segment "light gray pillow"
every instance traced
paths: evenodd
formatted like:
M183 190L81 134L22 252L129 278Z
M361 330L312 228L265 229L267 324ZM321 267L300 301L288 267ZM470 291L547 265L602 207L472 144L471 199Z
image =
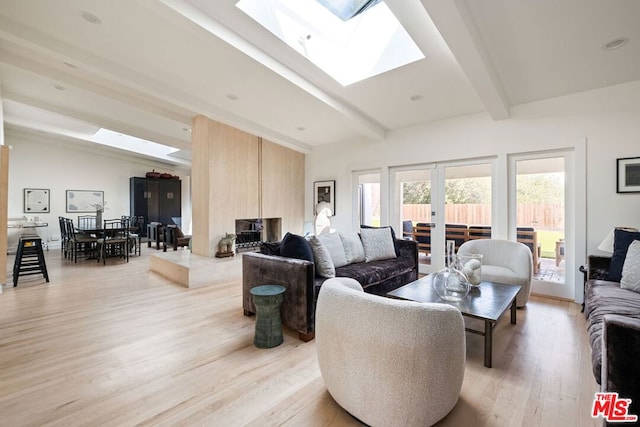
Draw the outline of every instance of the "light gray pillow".
M341 239L338 233L324 233L316 236L324 245L328 250L332 260L335 268L347 265L347 261L343 244Z
M342 241L343 246L347 263L348 264L356 263L365 261L365 254L363 245L360 237L357 232L340 232L339 235Z
M390 259L396 258L394 244L390 228L363 228L361 231L361 238L365 254L365 261L368 262L379 260Z
M620 287L624 289L628 289L636 292L640 292L640 241L635 239L629 246L622 269L622 277L620 283Z
M329 252L325 245L315 236L311 236L309 240L314 257L314 261L316 272L320 277L331 278L335 277L335 268Z

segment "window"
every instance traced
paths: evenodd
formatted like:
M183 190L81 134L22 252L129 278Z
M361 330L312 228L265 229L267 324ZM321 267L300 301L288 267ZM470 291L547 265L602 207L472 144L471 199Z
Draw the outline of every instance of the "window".
M347 21L341 19L315 0L242 0L237 3L237 7L296 51L340 83L345 86L411 63L424 58L423 54L397 19L383 1L369 7L362 13ZM345 12L348 16L352 11L347 7ZM368 2L354 1L359 4Z

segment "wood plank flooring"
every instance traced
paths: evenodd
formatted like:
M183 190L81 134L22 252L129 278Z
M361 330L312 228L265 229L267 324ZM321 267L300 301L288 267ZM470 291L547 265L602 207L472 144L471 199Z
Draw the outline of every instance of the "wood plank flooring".
M0 295L0 426L127 426L131 425L238 426L356 426L361 425L333 401L325 388L317 365L314 340L305 344L296 338L297 334L285 328L284 344L272 349L258 349L253 346L254 319L242 315L240 281L188 290L148 271L149 254L155 250L143 248L143 257L132 257L128 264L112 258L105 267L92 261L65 262L56 249L46 253L50 284L35 276L20 278L18 287L5 286ZM510 325L506 315L494 332L493 369L483 368L482 337L467 333L467 363L464 384L458 404L439 426L597 426L589 414L596 387L591 371L589 350L584 318L576 304L534 297L525 310L518 310L518 325Z

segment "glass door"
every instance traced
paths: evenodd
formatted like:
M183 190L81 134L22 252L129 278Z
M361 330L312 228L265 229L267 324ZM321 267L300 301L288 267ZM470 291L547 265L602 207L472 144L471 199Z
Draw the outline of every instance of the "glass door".
M465 241L472 239L491 238L493 234L492 227L492 163L465 163L467 164L450 165L444 166L444 217L445 241L454 240L456 252Z
M516 239L529 247L532 252L534 268L534 281L532 285L532 292L541 294L566 298L571 298L573 290L566 286L565 257L569 256L565 233L565 191L565 156L554 154L545 156L532 156L515 158L516 210Z
M434 165L426 165L397 168L392 168L390 172L391 204L391 217L394 230L402 230L402 238L417 240L419 250L419 272L424 274L435 271L435 267L432 268L432 248L432 239L431 234L434 229L432 214L432 197L434 197L432 190L433 175L435 171Z

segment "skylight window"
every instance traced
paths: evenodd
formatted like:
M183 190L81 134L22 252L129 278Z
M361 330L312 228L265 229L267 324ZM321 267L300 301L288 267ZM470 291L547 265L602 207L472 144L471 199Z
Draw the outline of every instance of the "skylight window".
M341 20L346 21L363 12L368 8L373 6L382 0L315 0L331 11L334 15L338 16Z
M129 135L116 132L107 129L101 128L93 135L89 139L97 143L117 148L151 156L163 159L171 159L170 155L178 150L178 149Z
M305 57L344 86L357 82L425 58L423 54L397 19L383 1L368 8L362 13L347 21L343 21L331 11L315 0L239 0L237 7L296 51Z

